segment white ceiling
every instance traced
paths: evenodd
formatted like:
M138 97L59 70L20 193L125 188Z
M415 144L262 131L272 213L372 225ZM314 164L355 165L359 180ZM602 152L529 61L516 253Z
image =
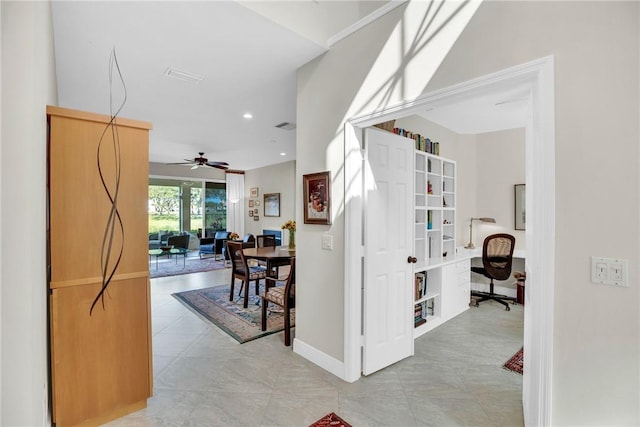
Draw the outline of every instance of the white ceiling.
M297 2L261 2L209 1L187 2L110 2L54 1L52 6L59 106L106 114L110 112L109 57L114 47L127 90L127 99L120 116L152 122L153 128L150 137L150 161L162 163L179 162L202 151L210 161L227 161L232 169L247 170L295 159L295 132L276 128L277 123L296 122L296 69L326 51L330 38L387 2L329 1L310 0ZM198 84L168 78L163 75L169 67L203 77ZM122 102L123 94L120 83L115 78L111 90L116 107ZM243 119L243 113L253 113L253 120Z

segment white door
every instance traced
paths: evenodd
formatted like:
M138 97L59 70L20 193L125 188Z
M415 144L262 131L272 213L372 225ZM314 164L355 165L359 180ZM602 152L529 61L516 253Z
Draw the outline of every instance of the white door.
M413 280L412 264L408 262L413 250L414 153L414 141L385 131L370 128L365 130L365 255L363 323L364 344L363 355L363 374L368 375L413 354L412 284Z

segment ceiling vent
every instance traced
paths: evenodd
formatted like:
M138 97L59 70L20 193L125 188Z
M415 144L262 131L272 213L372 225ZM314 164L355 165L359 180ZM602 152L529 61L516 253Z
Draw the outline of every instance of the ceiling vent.
M194 84L199 84L203 79L203 77L190 73L174 69L169 68L165 71L164 75L167 77L187 82Z
M274 127L279 128L285 130L292 130L296 129L296 125L293 123L285 122L283 122L279 124Z

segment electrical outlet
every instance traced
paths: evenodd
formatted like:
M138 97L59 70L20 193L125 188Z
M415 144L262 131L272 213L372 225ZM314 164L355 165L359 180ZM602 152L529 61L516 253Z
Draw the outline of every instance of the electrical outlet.
M628 261L625 259L603 258L599 257L591 257L591 280L593 283L597 283L617 286L628 287L627 273L628 271Z

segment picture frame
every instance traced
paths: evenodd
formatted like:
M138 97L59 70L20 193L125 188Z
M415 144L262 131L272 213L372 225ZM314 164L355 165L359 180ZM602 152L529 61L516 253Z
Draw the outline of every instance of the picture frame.
M259 215L259 211L258 209L254 209L253 211L254 215L257 215L255 216Z
M253 217L254 221L259 221L259 217L260 216L256 215Z
M526 208L525 204L526 194L526 189L525 184L515 184L514 187L514 230L526 230Z
M254 215L253 210L249 210L248 213L249 217L253 217Z
M252 187L254 188L250 188L250 197L253 198L257 198L259 195L259 188L257 187Z
M325 171L316 173L308 174L303 175L303 200L304 224L312 224L331 225L331 214L330 171Z
M258 199L256 200L255 201L255 206L260 206L260 200Z
M269 193L264 195L264 217L280 217L280 193Z
M248 203L248 207L254 207L254 200L249 200Z

